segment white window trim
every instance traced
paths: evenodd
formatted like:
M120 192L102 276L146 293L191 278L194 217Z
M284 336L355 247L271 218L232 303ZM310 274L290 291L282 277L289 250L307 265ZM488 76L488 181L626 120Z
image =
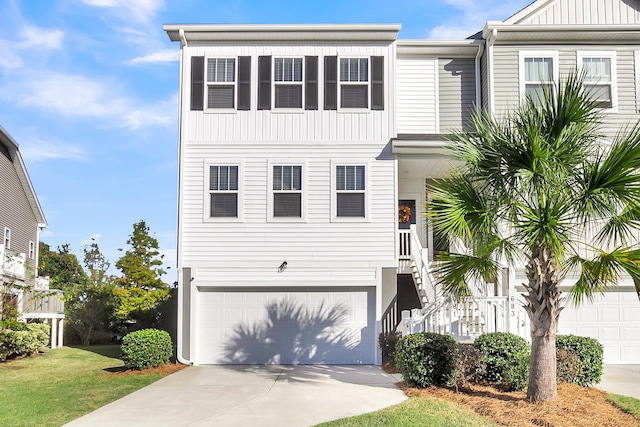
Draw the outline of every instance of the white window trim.
M224 114L237 113L237 107L238 101L237 97L238 89L238 63L239 61L238 56L230 55L218 55L214 56L205 56L204 83L205 89L204 96L204 113L222 113ZM234 82L208 82L207 78L209 65L208 60L210 59L234 59L235 63L234 76ZM219 85L226 86L233 85L234 89L233 90L234 108L209 108L208 103L208 90L209 86L214 86Z
M612 108L601 108L601 110L608 112L618 112L618 101L617 78L617 51L577 51L576 54L577 58L578 72L582 74L583 66L583 58L608 58L611 62L611 96Z
M371 209L370 205L371 185L371 167L370 162L366 162L355 160L351 161L345 160L336 161L332 160L330 163L331 171L331 222L370 222L370 215ZM364 195L365 199L364 204L364 217L341 217L337 216L337 196L338 192L336 188L337 181L336 174L336 170L337 166L365 166L365 186ZM361 191L354 191L359 193Z
M526 96L525 85L526 87L525 74L525 58L551 58L553 67L553 80L550 84L554 85L559 82L559 55L558 51L522 50L524 51L519 51L519 85L520 101L524 103Z
M359 54L344 54L337 56L337 109L338 113L371 113L371 71L371 58L369 55ZM368 66L367 67L368 74L367 88L367 94L368 104L366 108L355 108L341 107L341 90L342 84L349 85L363 85L363 82L342 82L340 79L340 65L341 59L367 59Z
M28 258L31 259L35 259L35 252L36 254L35 248L35 244L33 241L29 241Z
M3 233L3 245L5 245L5 249L11 249L11 229L7 227L5 227Z
M243 193L243 178L244 174L243 171L244 165L242 161L235 159L220 159L213 161L205 161L203 168L203 222L243 222ZM209 190L210 176L210 166L238 166L238 179L237 202L237 218L231 217L211 217L211 212L210 197L211 191Z
M272 222L297 223L307 221L307 169L307 162L303 160L298 161L290 159L287 159L282 161L274 160L269 160L267 163L267 180L268 184L267 193L267 221ZM302 182L301 199L301 217L275 217L273 211L274 207L273 172L273 166L301 166L302 168L301 178Z
M272 54L271 69L271 111L277 113L286 113L297 112L302 113L305 111L306 81L306 61L304 55L296 55L286 54L282 55L276 54ZM301 108L288 108L276 107L276 85L291 85L298 84L298 82L276 82L275 77L275 67L276 59L302 59L302 79L300 83L302 89L301 92Z

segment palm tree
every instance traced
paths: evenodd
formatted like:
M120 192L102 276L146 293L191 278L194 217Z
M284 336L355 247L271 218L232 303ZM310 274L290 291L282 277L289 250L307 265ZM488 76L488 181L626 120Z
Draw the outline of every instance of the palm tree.
M635 232L640 225L640 126L619 133L612 141L606 142L600 132L601 115L596 102L590 100L579 76L571 74L564 83L534 99L529 97L520 108L499 121L486 112L476 114L471 121L470 132L459 132L451 138L452 156L464 166L455 169L450 178L436 182L432 187L427 213L435 229L465 247L464 253L442 253L436 271L440 291L459 300L472 297L472 283L494 282L501 264L526 263L525 308L530 319L532 340L528 399L535 402L557 399L555 338L562 301L559 285L568 272L575 273L577 278L568 295L577 304L614 285L625 271L632 277L640 296L640 250Z

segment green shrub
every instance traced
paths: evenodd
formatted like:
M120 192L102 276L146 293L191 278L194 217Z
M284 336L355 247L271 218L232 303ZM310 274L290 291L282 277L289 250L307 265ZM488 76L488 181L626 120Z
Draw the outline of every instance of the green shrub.
M510 333L497 332L480 335L475 341L473 345L483 353L486 366L486 371L483 378L487 382L492 383L506 390L522 390L527 387L530 353L530 349L526 341L522 338Z
M19 330L7 329L0 330L0 360L4 361L11 357L22 356L26 356L37 352L42 348L48 345L49 341L49 326L45 324L28 324L25 326L19 326Z
M382 352L382 356L383 362L394 360L397 342L401 338L401 334L397 332L394 331L390 332L383 332L379 334L379 346Z
M556 348L556 361L557 379L557 383L575 383L579 376L580 369L577 355L573 352L567 351L561 348Z
M459 350L460 358L457 370L456 371L456 387L463 387L470 383L479 383L483 377L486 371L486 366L483 353L471 344L459 344Z
M50 327L48 324L38 323L30 323L26 325L28 331L32 332L34 334L35 342L37 346L37 351L49 345L50 335Z
M428 387L432 385L452 385L455 381L455 375L459 360L458 344L452 336L433 333L424 332L409 335L400 339L396 345L395 359L396 367L403 377L407 385L419 387Z
M168 363L172 355L173 351L171 338L167 332L155 329L145 329L133 332L124 336L121 347L121 358L124 362L126 367L130 369L141 370L152 367L156 367L164 363Z
M603 372L603 347L596 339L571 335L556 335L556 348L565 350L576 354L578 361L579 372L577 378L572 382L584 387L599 383Z

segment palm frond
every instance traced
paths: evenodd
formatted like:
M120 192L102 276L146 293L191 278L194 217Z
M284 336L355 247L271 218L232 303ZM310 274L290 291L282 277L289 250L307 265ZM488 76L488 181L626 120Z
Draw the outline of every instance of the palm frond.
M472 297L473 293L470 284L477 283L495 282L498 276L499 269L499 265L495 260L490 257L482 257L464 254L448 253L444 252L439 254L436 259L438 261L435 268L436 284L441 287L444 294L452 296L455 301L461 301Z

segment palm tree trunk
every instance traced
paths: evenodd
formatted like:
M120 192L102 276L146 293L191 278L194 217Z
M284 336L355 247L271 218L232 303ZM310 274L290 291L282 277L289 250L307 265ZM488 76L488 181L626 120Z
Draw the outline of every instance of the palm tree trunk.
M539 245L533 249L527 268L527 274L528 282L525 286L528 292L524 297L528 304L525 307L530 319L532 344L527 398L533 402L557 400L556 366L556 345L555 340L559 315L561 310L558 271L555 260L549 249Z

